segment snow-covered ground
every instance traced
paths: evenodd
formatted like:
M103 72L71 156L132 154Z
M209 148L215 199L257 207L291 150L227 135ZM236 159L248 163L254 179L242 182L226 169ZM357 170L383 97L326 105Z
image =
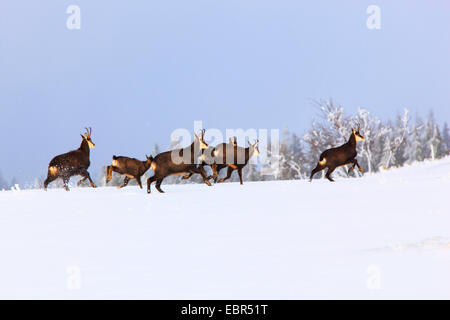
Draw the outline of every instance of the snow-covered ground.
M163 185L166 194L159 194L155 189L150 196L135 186L119 190L115 188L75 188L68 192L61 190L0 192L0 298L79 298L248 299L353 298L450 298L450 158L429 162L355 179L338 180L334 185L325 180L246 183L242 186L235 183L219 184L209 188L205 185Z

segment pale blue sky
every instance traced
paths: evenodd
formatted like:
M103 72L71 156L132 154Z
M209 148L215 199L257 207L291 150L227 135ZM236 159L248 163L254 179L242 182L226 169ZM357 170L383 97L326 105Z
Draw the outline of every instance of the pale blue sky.
M281 128L285 126L301 134L308 126L316 113L309 102L313 99L332 98L353 112L358 106L367 108L381 118L389 118L404 107L425 114L433 107L438 120L450 120L450 3L444 0L348 1L251 0L129 1L79 0L61 1L1 0L0 5L0 126L3 134L0 140L0 170L6 178L18 177L21 183L45 175L48 163L53 156L78 147L83 126L93 126L93 139L97 146L91 156L91 172L97 173L101 165L108 163L113 153L143 158L145 153L150 153L155 142L167 148L170 133L177 128L192 128L193 120L202 120L207 128ZM71 3L81 7L81 30L67 30L66 25L66 9ZM381 7L381 30L367 30L366 25L366 9L371 3Z

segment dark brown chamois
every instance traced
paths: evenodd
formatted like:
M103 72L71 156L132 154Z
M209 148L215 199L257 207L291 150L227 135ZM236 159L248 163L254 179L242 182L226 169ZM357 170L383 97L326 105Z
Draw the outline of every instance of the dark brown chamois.
M204 136L205 130L202 130L198 136L194 134L195 137L193 143L189 146L183 149L177 149L161 153L155 156L151 164L151 168L154 172L153 176L147 179L147 193L151 193L151 183L156 181L156 189L161 193L165 192L161 188L161 184L164 178L171 175L183 175L199 173L207 185L211 186L205 171L203 167L198 165L202 150L208 148L208 144L204 140Z
M44 189L46 190L49 183L59 178L63 179L64 187L69 192L68 183L72 176L79 175L84 178L77 183L79 185L88 179L92 187L96 187L89 174L88 169L90 165L90 149L95 147L95 145L91 139L91 135L92 129L86 129L86 133L80 137L82 137L82 143L78 149L55 157L51 161L48 168L48 176L44 183Z
M321 154L319 161L315 169L311 172L310 181L312 181L313 177L316 173L328 168L326 175L326 177L329 181L334 182L331 176L335 169L342 166L353 164L349 171L350 172L357 166L361 173L364 170L360 167L356 158L357 154L356 147L357 149L357 142L364 141L364 137L360 133L360 126L358 126L358 130L352 129L352 133L347 143L341 146L336 148L332 148L327 150Z
M119 188L123 188L129 183L130 179L135 179L142 190L141 177L150 167L154 157L150 156L150 157L146 155L146 161L141 161L137 159L121 156L113 156L112 162L110 166L107 166L106 173L106 185L112 178L112 171L116 172L125 176L123 183Z
M210 166L213 172L218 172L222 169L228 166L221 161L215 161L218 160L214 157L214 153L216 149L230 148L237 147L236 137L229 138L229 144L223 143L220 144L215 147L209 147L203 150L201 156L201 163L199 164L201 167ZM182 177L182 179L189 179L194 173L190 173ZM214 178L214 182L217 182L217 177L209 176L208 179ZM230 155L234 153L230 151Z
M234 162L235 156L234 156L237 145L237 139L238 138L234 137L229 138L229 143L224 143L218 144L212 151L207 149L208 153L204 152L202 158L204 162L210 165L213 173L214 182L216 183L218 179L218 175L221 170L227 166L227 161L224 160L224 157L228 154L230 158L228 162Z
M242 170L253 156L259 156L260 154L258 147L259 142L257 139L253 145L248 141L249 147L245 148L239 147L234 143L232 144L218 145L221 147L214 151L214 155L217 160L212 166L213 174L216 181L219 174L220 169L227 167L227 174L225 178L218 180L218 183L224 182L231 177L233 171L237 169L239 177L241 186L243 184L242 175Z

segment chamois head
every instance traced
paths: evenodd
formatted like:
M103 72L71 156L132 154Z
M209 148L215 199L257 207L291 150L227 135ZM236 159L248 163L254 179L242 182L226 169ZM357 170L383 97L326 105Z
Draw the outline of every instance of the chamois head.
M360 132L361 128L360 130L360 125L359 123L357 131L356 129L352 129L352 134L354 135L356 142L364 141L365 140L364 135L363 137Z
M234 146L237 146L237 138L238 137L234 136L230 138L229 139L229 143Z
M202 149L206 149L208 148L208 144L204 141L204 135L206 131L206 129L202 129L199 135L197 135L194 133L195 138L194 143L200 144L199 145L201 150Z
M80 134L81 138L87 142L90 149L95 148L95 144L92 142L91 137L92 130L91 126L88 130L88 128L84 128L86 129L86 133L83 135Z
M249 146L249 153L250 157L257 156L261 155L260 154L260 152L258 148L259 140L256 140L254 144L251 144L250 141L248 142Z
M145 155L146 159L145 163L150 166L153 160L153 158L150 154L150 156Z

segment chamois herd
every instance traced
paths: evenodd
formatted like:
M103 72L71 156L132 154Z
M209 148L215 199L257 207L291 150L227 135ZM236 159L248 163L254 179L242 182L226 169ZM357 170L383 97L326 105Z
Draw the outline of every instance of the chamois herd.
M236 137L230 138L229 143L222 143L212 148L204 141L205 132L204 128L198 135L194 133L194 140L191 145L185 148L172 150L160 153L154 157L146 155L145 161L123 156L113 156L111 164L106 169L106 184L112 179L112 171L125 176L123 183L119 188L125 187L131 179L135 179L142 190L141 177L151 168L155 174L147 179L147 193L151 193L151 185L154 181L156 189L162 193L161 184L166 177L173 175L183 175L182 179L188 179L194 174L200 174L206 185L211 186L210 180L213 179L215 183L220 183L229 179L234 171L237 170L241 185L243 184L242 171L252 157L261 155L258 148L258 139L253 143L248 142L249 147L245 148L238 146ZM53 181L59 178L63 181L65 190L69 191L68 183L70 178L77 175L82 177L78 185L89 179L91 187L96 187L88 171L90 164L90 149L96 147L91 138L92 128L87 129L82 137L82 142L78 149L54 157L49 164L47 177L44 183L44 190ZM348 142L341 146L329 149L322 153L315 169L311 171L310 182L315 174L327 168L326 178L334 183L331 175L336 168L347 165L352 165L350 172L356 167L363 172L357 161L357 143L365 140L360 131L360 125L357 129L353 129ZM227 173L224 178L218 179L220 171L227 168ZM210 166L213 175L209 177L206 173L205 166Z

